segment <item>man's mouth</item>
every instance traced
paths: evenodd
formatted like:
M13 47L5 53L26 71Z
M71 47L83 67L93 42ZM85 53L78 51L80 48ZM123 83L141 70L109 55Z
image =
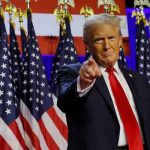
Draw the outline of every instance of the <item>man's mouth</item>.
M102 54L103 57L107 57L112 56L112 53L111 52L107 52Z

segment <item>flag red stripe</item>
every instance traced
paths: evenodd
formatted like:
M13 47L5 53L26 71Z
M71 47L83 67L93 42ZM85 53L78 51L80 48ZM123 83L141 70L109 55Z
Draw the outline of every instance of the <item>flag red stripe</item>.
M64 123L59 117L56 112L54 108L52 106L52 108L47 111L47 112L52 120L53 120L54 124L55 124L59 131L66 140L68 139L68 129L66 125Z
M30 126L30 124L33 122L29 122L29 124L26 119L22 116L21 117L21 118L23 122L25 132L27 133L31 140L32 144L35 148L37 150L41 150L40 143L38 138L32 130Z
M37 36L38 41L41 52L41 54L50 54L54 55L56 51L59 40L59 37L55 37L41 36ZM78 55L85 55L85 45L84 45L82 37L73 37L75 45L77 52ZM129 49L129 44L128 37L123 37L123 42L125 55L129 55L130 54ZM19 49L21 50L21 38L19 34L17 37L19 45Z
M0 146L3 147L3 150L12 150L10 146L8 145L10 144L12 143L10 143L8 144L2 136L0 136Z
M19 129L17 124L16 121L14 121L10 124L9 125L9 126L12 131L18 140L20 144L24 150L28 150L28 149L22 136Z
M59 150L59 148L53 139L50 134L45 127L44 123L43 122L41 118L38 122L41 130L44 138L49 149L52 150Z

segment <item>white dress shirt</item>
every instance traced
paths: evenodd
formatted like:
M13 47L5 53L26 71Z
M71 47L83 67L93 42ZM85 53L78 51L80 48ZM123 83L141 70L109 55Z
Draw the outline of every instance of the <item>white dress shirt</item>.
M103 76L109 91L113 102L117 117L119 122L120 128L119 140L118 145L119 146L127 145L126 135L125 132L122 121L119 114L118 109L116 105L115 101L110 85L108 77L108 72L106 72L106 68L100 67L100 68L102 75ZM133 96L129 87L121 71L118 66L118 64L117 62L114 66L115 71L114 73L120 84L121 84L124 91L129 101L129 103L135 116L140 128L141 131L141 127L140 126L138 117L137 112L133 98ZM85 89L81 90L79 80L79 79L78 77L77 90L78 92L80 97L81 97L88 93L93 86L95 82L95 79L93 82L90 86Z

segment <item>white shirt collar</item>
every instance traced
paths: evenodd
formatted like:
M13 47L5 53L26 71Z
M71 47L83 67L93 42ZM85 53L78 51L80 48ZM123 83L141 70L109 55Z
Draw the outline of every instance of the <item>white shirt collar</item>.
M113 67L114 68L116 73L120 73L121 72L118 65L118 62L116 62ZM106 68L105 68L101 66L100 65L100 69L102 74L105 73Z

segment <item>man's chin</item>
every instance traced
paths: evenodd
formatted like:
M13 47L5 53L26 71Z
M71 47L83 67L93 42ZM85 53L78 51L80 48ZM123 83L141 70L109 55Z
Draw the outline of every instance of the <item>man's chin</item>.
M104 67L109 67L114 65L116 61L112 60L106 60L108 61L101 62L100 65Z

